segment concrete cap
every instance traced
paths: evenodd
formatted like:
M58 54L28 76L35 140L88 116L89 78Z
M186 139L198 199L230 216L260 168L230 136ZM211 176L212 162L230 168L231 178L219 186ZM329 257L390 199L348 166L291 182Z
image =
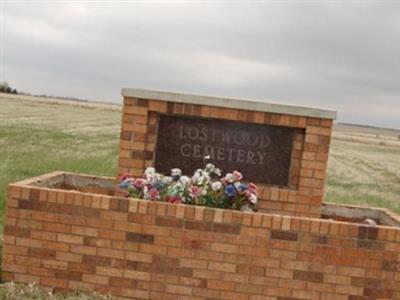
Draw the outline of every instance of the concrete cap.
M224 97L209 96L189 94L177 92L170 92L153 90L130 88L123 88L121 93L123 97L128 97L144 99L165 101L189 104L206 105L211 106L231 108L265 112L295 115L310 117L330 119L336 119L336 111L323 109L300 106L296 106L284 104L265 102L261 100L247 99L239 99Z

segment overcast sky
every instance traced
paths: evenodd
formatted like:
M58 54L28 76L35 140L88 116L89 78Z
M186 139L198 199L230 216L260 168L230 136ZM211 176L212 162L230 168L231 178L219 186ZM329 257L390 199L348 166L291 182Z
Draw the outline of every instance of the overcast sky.
M268 101L336 109L339 121L400 128L400 1L360 1L349 3L331 1L322 3L318 1L291 2L263 1L244 2L232 1L180 2L90 1L2 1L1 66L1 79L19 90L37 94L68 96L104 101L121 102L121 87L131 87L178 91L201 94L264 99Z

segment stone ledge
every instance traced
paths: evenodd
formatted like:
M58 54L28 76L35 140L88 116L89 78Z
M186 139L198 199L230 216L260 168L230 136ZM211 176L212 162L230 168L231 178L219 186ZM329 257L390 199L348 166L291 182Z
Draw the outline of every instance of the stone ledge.
M329 119L336 119L337 111L323 109L274 103L264 102L260 100L248 99L239 99L224 97L197 95L175 92L169 92L153 90L130 88L123 88L121 92L122 96L136 98L154 100L167 101L190 104L207 105L212 106L232 108L265 112L304 116L309 117Z

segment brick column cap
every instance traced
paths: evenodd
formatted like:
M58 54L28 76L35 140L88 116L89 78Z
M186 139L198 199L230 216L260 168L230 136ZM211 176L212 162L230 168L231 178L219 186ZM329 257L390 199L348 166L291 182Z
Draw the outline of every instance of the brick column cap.
M210 96L190 94L178 92L152 90L148 89L129 88L123 88L121 92L122 96L127 97L143 99L164 101L181 103L214 106L264 112L293 115L336 120L337 111L318 108L299 106L269 102L265 102L264 100L248 99L239 99L227 97Z

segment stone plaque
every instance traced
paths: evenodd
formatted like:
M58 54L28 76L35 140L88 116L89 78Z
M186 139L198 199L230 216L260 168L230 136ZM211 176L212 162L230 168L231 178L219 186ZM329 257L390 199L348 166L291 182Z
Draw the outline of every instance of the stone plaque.
M195 170L204 166L207 161L213 163L222 170L223 174L237 170L242 172L246 181L284 186L288 186L293 139L294 128L279 126L266 125L216 119L164 115L160 115L155 160L155 166L158 171L164 174L169 174L172 168L181 168L184 175L192 175ZM210 160L205 161L204 157L210 155Z

